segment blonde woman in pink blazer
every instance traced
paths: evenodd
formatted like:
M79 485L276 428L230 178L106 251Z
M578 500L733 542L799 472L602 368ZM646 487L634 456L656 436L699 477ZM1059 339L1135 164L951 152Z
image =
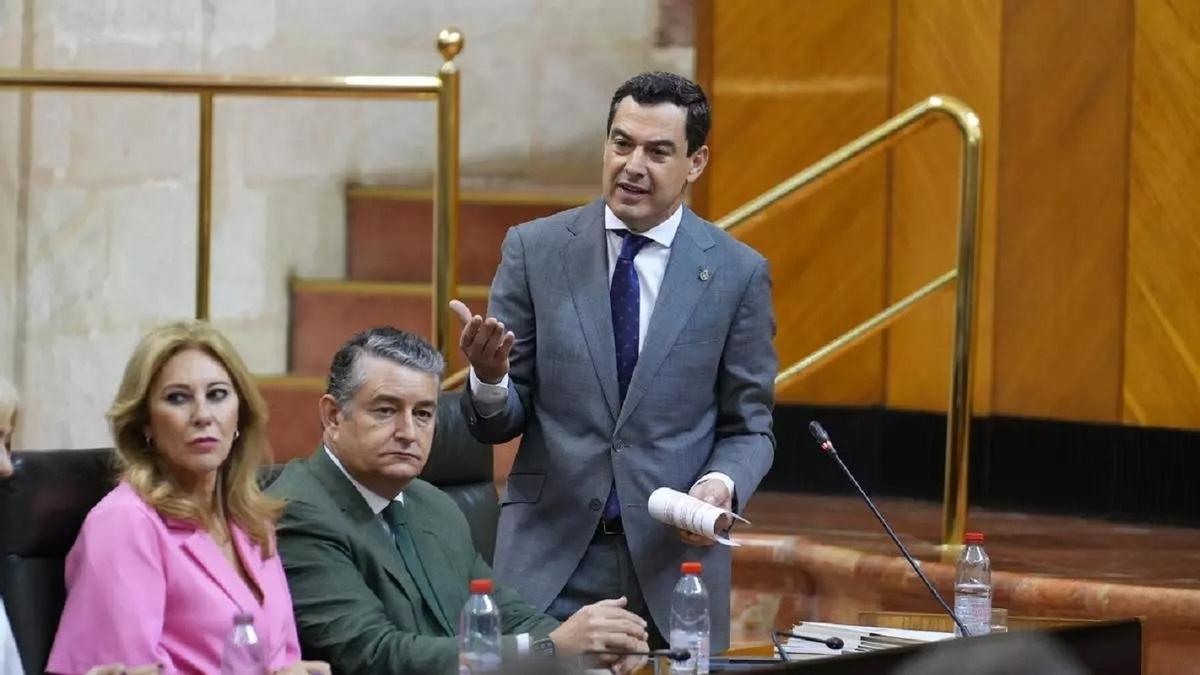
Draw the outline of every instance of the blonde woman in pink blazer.
M265 405L240 358L226 339L205 322L186 321L157 328L140 342L128 364L110 416L122 481L88 515L65 564L68 596L47 668L51 673L82 674L98 664L159 665L165 673L220 673L224 645L232 633L234 615L250 614L262 645L268 674L329 673L324 663L301 662L289 588L274 543L274 523L282 506L259 492L256 473L265 455Z

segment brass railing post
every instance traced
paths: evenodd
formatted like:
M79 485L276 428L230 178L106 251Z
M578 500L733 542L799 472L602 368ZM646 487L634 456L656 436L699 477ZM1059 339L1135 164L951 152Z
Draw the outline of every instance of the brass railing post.
M942 546L955 545L962 542L967 520L970 429L972 416L973 346L975 322L975 302L977 267L977 225L981 188L982 134L978 116L959 101L953 101L957 109L947 111L960 130L962 141L957 264L958 271L949 409L948 413L942 523Z
M437 44L444 61L439 72L441 83L438 99L438 149L434 206L434 219L431 327L434 346L446 356L450 355L453 317L447 305L457 292L457 242L459 226L459 127L460 121L459 72L453 60L463 47L463 36L456 29L445 29L439 34Z
M211 246L212 242L212 163L213 141L213 94L206 92L199 95L198 173L197 212L197 252L195 318L208 320L210 315Z

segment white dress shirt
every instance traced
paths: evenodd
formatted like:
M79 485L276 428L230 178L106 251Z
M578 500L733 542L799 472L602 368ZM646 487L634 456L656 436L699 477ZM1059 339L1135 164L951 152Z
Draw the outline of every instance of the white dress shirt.
M633 259L639 282L639 354L643 346L669 260L671 248L682 220L683 210L682 204L663 222L639 234L650 239ZM508 393L509 379L507 373L498 384L482 383L472 367L469 374L469 384L476 413L485 418L496 415L504 408ZM616 232L629 229L605 204L604 215L610 285L624 238ZM730 477L720 472L711 472L700 477L695 484L714 478L725 484L732 498L734 491L734 483Z
M2 600L0 600L0 675L24 675L21 661Z
M327 455L337 468L342 472L364 499L376 517L377 521L391 539L394 535L382 516L382 512L393 500L404 504L404 496L402 492L390 500L375 493L359 482L346 470L337 457L327 446L323 446ZM528 633L515 635L518 653L523 654L529 650L531 639Z
M325 453L334 464L351 483L364 499L379 523L391 538L392 534L386 522L381 515L383 511L393 500L404 504L404 496L402 492L390 500L375 493L355 479L344 467L338 458L327 446L323 446Z

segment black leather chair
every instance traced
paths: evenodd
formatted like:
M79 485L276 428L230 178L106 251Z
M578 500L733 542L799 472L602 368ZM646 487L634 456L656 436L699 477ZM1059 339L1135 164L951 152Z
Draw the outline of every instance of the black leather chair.
M429 458L421 477L445 491L460 507L468 521L475 546L488 563L492 564L500 509L494 482L492 446L478 441L471 435L461 411L459 399L461 392L445 392L440 397L434 441Z
M112 449L14 453L14 476L0 485L0 589L26 673L43 673L65 599L64 566L65 558L87 513L113 486Z
M38 451L14 453L14 477L0 483L0 589L26 672L43 673L65 600L64 562L87 513L115 484L112 450L107 449ZM442 394L432 453L422 477L444 489L466 514L475 546L490 564L495 542L499 507L493 483L492 449L471 437L461 416L457 392ZM264 485L275 479L282 466L263 468Z

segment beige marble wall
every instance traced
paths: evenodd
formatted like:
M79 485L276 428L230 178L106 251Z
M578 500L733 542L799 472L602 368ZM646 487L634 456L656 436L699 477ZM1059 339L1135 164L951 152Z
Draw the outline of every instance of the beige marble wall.
M463 73L462 176L466 185L594 185L598 176L605 106L613 88L627 75L652 66L690 70L690 49L656 46L658 7L644 0L561 2L554 0L308 0L107 0L0 0L0 68L117 69L293 74L434 74L440 62L433 40L440 26L458 25L467 39L458 63ZM21 447L86 447L110 443L103 416L130 348L149 326L194 312L196 103L189 97L32 94L22 137L19 95L0 92L0 372L14 374L26 401L17 443ZM278 373L286 369L287 276L340 277L344 271L343 188L347 182L429 185L434 157L434 108L430 103L219 99L216 108L213 315L258 373ZM19 217L15 195L24 190L28 215ZM28 149L27 166L20 166L22 142Z
M17 93L0 91L0 375L13 380L16 369L17 311L18 239L18 219L19 159L20 109L21 97ZM0 0L0 67L14 67L20 65L23 40L22 3Z

